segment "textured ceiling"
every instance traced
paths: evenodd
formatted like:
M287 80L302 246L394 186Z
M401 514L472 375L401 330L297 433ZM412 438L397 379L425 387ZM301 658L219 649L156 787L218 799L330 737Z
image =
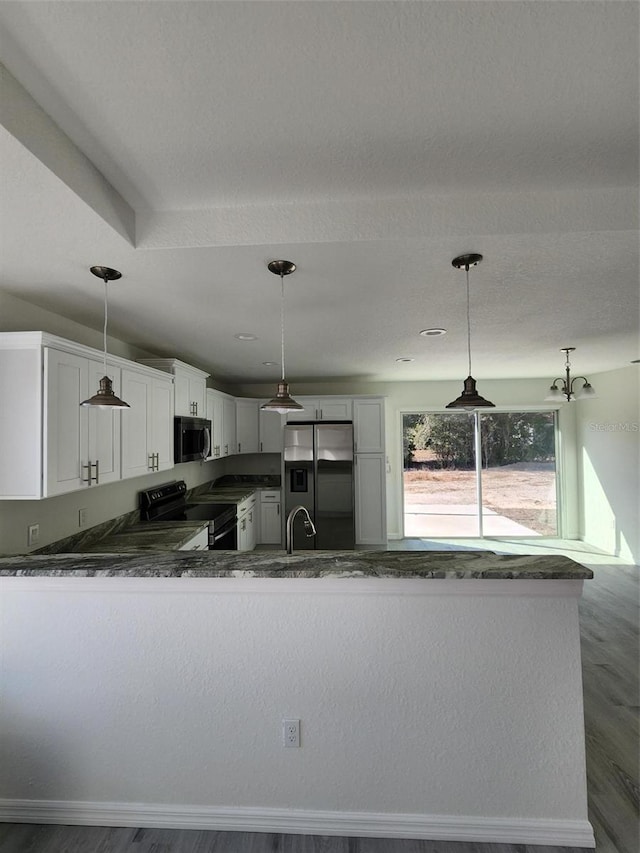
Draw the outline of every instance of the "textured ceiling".
M279 361L279 282L265 270L268 259L290 257L300 268L286 283L288 376L294 378L355 377L383 380L460 378L466 367L464 277L449 262L459 252L480 251L486 259L471 275L474 369L476 377L557 376L563 345L579 346L574 360L582 373L621 367L638 357L638 5L634 3L471 2L129 2L125 3L5 2L0 5L4 62L25 92L10 96L0 142L3 227L0 288L88 325L100 327L102 294L86 268L96 262L120 268L124 279L111 287L111 333L148 350L179 356L228 381L268 381L276 374L261 361ZM423 339L417 333L430 325L450 330L442 339ZM251 331L260 340L241 344L233 334Z

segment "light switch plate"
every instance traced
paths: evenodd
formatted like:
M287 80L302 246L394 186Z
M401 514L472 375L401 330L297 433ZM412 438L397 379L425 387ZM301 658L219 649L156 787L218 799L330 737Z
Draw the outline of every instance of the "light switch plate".
M39 540L39 523L35 523L28 526L28 545L29 547L33 546L37 544Z

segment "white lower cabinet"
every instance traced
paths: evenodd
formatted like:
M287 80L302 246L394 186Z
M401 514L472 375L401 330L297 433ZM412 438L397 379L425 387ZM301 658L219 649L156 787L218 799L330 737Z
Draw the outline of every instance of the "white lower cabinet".
M384 454L355 454L355 539L356 545L385 545L387 541L386 528L386 467Z
M174 411L173 380L168 376L166 380L134 369L122 369L122 396L130 407L122 421L122 478L134 477L156 471L173 468L173 425Z
M208 549L208 526L193 536L190 540L182 545L178 550L198 550L200 551Z
M281 505L279 501L278 503L260 503L260 537L259 542L262 544L276 544L281 545L282 538Z
M250 551L254 549L256 544L256 533L259 523L257 516L257 510L256 493L253 493L250 497L244 500L238 507L237 550L242 551Z
M260 522L258 540L260 544L273 544L281 545L282 541L281 494L280 490L275 490L261 489L260 494L259 510L260 516Z

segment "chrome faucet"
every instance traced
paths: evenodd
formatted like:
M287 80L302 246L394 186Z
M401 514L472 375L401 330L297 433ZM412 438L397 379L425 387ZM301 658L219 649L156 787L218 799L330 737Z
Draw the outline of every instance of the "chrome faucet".
M316 529L312 521L306 508L301 505L297 505L290 512L287 518L286 525L286 550L287 554L292 554L293 550L293 522L296 516L301 511L307 516L303 521L305 531L308 538L316 534Z

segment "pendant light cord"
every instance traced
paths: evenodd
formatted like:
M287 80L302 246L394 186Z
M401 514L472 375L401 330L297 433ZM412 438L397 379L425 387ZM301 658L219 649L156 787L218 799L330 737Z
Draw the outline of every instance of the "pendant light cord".
M104 283L104 315L103 338L103 361L104 375L107 376L107 324L108 314L107 291L107 279L105 276Z
M282 382L285 382L285 331L284 308L284 274L281 273L281 355L282 377Z
M469 265L465 265L466 275L467 308L467 327L468 349L468 375L471 376L471 343L470 320L470 303L469 280Z

